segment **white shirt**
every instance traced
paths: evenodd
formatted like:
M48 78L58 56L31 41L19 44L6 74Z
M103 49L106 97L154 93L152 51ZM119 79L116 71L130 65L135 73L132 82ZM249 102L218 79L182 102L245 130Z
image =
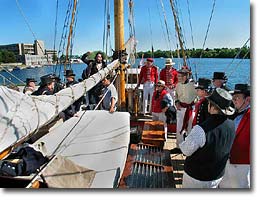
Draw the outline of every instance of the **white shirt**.
M197 125L193 127L191 131L185 139L184 141L179 144L179 146L184 155L189 156L190 156L196 151L200 148L204 146L206 141L206 136L204 130L198 125Z

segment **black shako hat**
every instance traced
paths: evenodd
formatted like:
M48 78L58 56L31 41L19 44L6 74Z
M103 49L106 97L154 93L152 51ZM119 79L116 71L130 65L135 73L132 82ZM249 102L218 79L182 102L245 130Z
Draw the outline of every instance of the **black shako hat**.
M212 77L213 80L218 79L223 80L227 80L227 77L226 77L224 72L214 72L213 75L213 79Z
M230 92L232 95L237 94L245 94L246 96L250 96L250 85L246 84L236 84L234 89L235 90Z
M26 78L26 84L29 84L31 82L38 82L33 78Z
M53 74L48 74L43 76L39 78L41 79L40 85L43 86L44 86L50 83L55 82L55 76L54 78Z
M230 93L225 90L221 88L218 88L214 89L211 95L207 97L206 98L212 102L217 106L218 106L221 111L226 115L230 115L234 114L235 110L235 109L230 106L232 102L232 97Z
M206 78L199 78L198 82L195 84L195 89L200 89L204 90L211 89L211 80Z
M65 77L75 76L75 73L74 75L73 70L66 70L65 75Z

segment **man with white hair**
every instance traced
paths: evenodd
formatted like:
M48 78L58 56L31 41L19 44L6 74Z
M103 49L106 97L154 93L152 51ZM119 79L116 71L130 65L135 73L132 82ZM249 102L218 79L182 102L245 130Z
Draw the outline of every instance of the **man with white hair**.
M234 120L236 132L236 136L231 150L229 159L226 166L225 173L223 179L220 184L220 188L250 188L250 86L247 84L236 84L234 91L231 92L233 96L233 102L236 112L234 116Z

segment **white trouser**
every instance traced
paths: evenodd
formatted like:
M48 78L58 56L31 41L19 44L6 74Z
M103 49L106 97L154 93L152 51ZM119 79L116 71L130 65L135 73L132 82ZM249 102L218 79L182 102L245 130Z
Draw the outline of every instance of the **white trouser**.
M185 114L186 110L187 109L182 107L180 110L177 110L176 115L177 120L176 133L177 147L179 147L179 144L184 141L184 138L182 133L181 135L181 130L183 126L183 121ZM186 134L188 134L190 131L192 127L193 115L195 114L193 113L189 120Z
M162 113L158 113L152 112L152 119L155 121L160 121L164 122L164 129L165 135L165 139L167 139L167 126L165 113L161 112Z
M173 100L174 103L175 101L175 89L173 88L171 89L167 87L166 90L168 91L171 96Z
M144 82L143 89L143 113L145 114L149 112L150 113L151 113L152 99L153 94L154 90L154 83L152 82L146 82L145 84ZM150 96L149 101L149 108L147 111L148 101L148 95Z
M219 185L220 188L250 188L250 165L246 164L230 164L230 160L229 159L226 165L225 172L225 173L221 182Z
M219 179L211 181L202 181L195 179L190 176L189 176L185 171L183 175L182 188L217 188L222 179L222 177Z

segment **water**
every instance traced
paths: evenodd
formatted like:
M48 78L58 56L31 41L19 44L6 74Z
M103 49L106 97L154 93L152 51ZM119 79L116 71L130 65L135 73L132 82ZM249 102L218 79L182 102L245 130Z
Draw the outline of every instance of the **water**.
M228 78L227 84L229 88L233 88L236 83L250 83L250 70L251 72L250 63L250 59L235 59L237 60L229 59L203 58L201 59L197 58L192 58L188 60L188 64L191 68L193 72L194 78L196 80L200 77L212 78L214 71L225 71ZM46 74L53 73L56 69L56 74L61 76L63 80L63 70L64 72L63 66L59 65L57 67L53 66L46 66L38 68L27 69L19 70L14 70L11 72L15 76L24 81L28 78L35 78L40 83L40 77ZM86 68L86 64L72 64L72 69L76 75L76 79L81 78L82 71ZM14 83L17 84L21 84L21 82L13 77L7 72L2 71L0 74L4 76ZM165 59L161 58L156 58L154 64L158 66L160 70L164 67ZM175 64L175 68L180 68L182 64L182 59L174 59ZM141 59L137 59L134 67L137 67ZM4 84L3 83L3 79L0 75L0 85ZM7 80L6 82L8 85L9 83ZM197 73L197 79L195 78Z

